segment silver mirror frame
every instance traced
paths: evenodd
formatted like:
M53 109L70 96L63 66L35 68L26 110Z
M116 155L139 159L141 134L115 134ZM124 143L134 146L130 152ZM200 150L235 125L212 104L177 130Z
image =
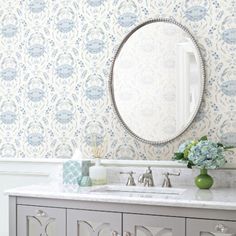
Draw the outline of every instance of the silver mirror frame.
M203 98L203 94L205 86L206 75L205 70L205 66L203 58L200 49L196 40L187 28L173 19L163 18L156 18L144 22L137 26L130 32L128 34L122 41L117 50L114 57L113 58L110 75L109 80L109 90L112 103L113 109L119 120L124 129L132 136L138 140L144 143L152 145L156 145L165 143L171 141L175 139L181 135L187 130L194 120L198 112L202 102ZM122 118L117 107L114 94L114 85L113 81L114 81L113 75L116 58L118 57L124 45L129 38L134 33L139 29L144 26L156 22L161 22L174 24L180 28L188 34L192 41L195 47L199 57L200 65L201 80L200 97L199 101L196 107L196 109L191 119L182 130L172 137L161 141L152 141L144 139L135 134L127 125Z

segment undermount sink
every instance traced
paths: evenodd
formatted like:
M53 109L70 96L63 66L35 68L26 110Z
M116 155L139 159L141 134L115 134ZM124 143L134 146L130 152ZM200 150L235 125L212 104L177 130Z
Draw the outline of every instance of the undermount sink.
M91 190L91 192L97 193L100 194L107 194L118 195L127 196L125 195L132 196L139 196L143 194L148 195L179 195L183 194L186 189L176 188L171 188L151 187L131 186L124 186L108 185L104 185L106 186L97 187Z

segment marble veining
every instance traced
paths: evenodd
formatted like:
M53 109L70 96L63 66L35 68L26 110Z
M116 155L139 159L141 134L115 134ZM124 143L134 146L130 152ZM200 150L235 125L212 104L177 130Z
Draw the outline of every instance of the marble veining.
M215 209L228 210L236 210L236 189L225 188L221 188L209 190L197 190L199 189L188 187L183 193L178 195L164 194L157 194L153 195L151 194L143 193L135 195L130 194L130 195L99 193L94 192L94 187L81 188L76 186L76 187L62 185L58 185L54 183L44 185L36 185L25 187L21 187L7 191L7 194L14 196L25 197L42 198L85 201L113 203L136 204L144 205L161 206L177 207L194 208Z
M120 192L95 192L96 188L101 188L101 186L89 187L86 188L75 185L62 185L62 169L56 173L52 173L49 184L29 186L9 190L5 193L12 196L58 199L86 201L119 203L130 204L139 204L143 205L164 206L198 208L215 209L232 210L236 210L236 182L235 180L236 170L213 170L209 172L215 178L215 184L211 190L198 190L194 185L194 177L199 174L199 169L175 168L168 168L152 167L155 187L160 189L161 184L163 180L163 173L167 171L173 173L181 172L180 177L171 177L171 181L174 189L184 190L182 194L151 194L144 190L142 193L138 193L130 192L130 194ZM125 184L127 179L127 175L120 175L121 171L126 172L131 170L135 172L134 177L139 189L141 186L137 180L139 175L145 172L146 167L132 167L134 166L120 167L111 166L107 167L108 181L108 186L119 186L125 188Z
M194 178L198 175L200 171L196 168L192 169L184 168L178 168L152 167L152 171L154 179L155 186L161 186L164 178L163 173L168 172L172 173L176 173L180 172L180 176L172 176L170 177L172 185L177 188L184 186L194 187ZM124 172L133 171L135 172L134 177L137 184L138 177L146 171L146 167L134 167L130 166L126 167L118 167L111 166L107 167L108 177L108 184L125 184L128 176L126 175L121 175L120 172ZM216 169L218 170L210 170L209 173L214 179L214 188L236 188L236 170Z
M192 169L184 168L178 168L154 167L153 165L152 170L154 181L155 186L161 186L163 182L164 178L163 173L167 172L172 173L176 173L180 172L180 176L170 176L171 182L173 187L178 188L186 187L184 186L190 187L194 187L194 178L198 175L200 171L196 168ZM128 175L122 174L121 176L120 172L125 172L134 171L134 177L136 184L138 181L138 177L144 173L147 167L143 166L138 167L136 166L107 166L107 176L108 184L113 184L124 185L127 181ZM236 169L218 169L216 170L210 170L209 173L214 179L214 183L213 188L236 188ZM51 182L55 182L62 185L63 175L63 171L61 166L58 170L51 174Z

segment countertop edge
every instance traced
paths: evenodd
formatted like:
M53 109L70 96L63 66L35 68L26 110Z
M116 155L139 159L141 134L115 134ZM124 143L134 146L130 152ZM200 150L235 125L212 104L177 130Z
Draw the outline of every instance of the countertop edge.
M211 201L213 202L207 201L194 200L178 199L163 199L159 198L155 199L142 198L130 197L118 197L116 196L96 195L96 197L92 197L91 194L87 194L69 193L71 195L67 195L67 193L64 193L63 197L59 194L37 194L22 192L15 192L10 190L5 192L5 194L12 197L33 198L53 199L60 200L72 201L97 202L123 204L142 205L155 206L172 207L187 208L219 210L223 210L236 211L236 203L227 202Z

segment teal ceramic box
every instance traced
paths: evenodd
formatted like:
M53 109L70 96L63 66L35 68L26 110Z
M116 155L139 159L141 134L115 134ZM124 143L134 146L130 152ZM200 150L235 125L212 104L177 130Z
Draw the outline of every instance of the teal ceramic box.
M63 165L63 184L70 184L74 185L78 184L78 179L80 179L82 174L81 167L81 165L79 161L72 160L65 162Z
M89 175L89 169L91 165L91 161L89 160L69 160L63 164L63 184L67 184L74 185L80 184L81 180L86 178L82 178L84 177L88 177ZM85 184L84 184L82 185L87 185ZM88 184L89 186L89 183Z

